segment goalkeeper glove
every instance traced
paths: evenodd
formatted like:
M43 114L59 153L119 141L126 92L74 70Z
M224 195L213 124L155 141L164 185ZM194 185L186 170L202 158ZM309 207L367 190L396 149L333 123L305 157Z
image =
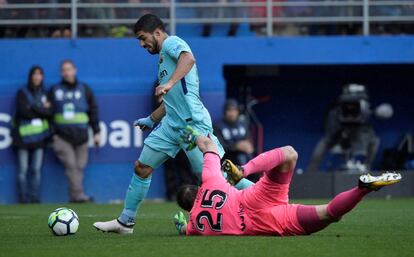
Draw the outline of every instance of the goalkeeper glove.
M185 216L182 211L180 211L174 215L174 223L177 230L179 234L182 234L182 228L187 225L187 221L185 217Z
M196 146L196 141L197 137L201 135L198 131L194 129L190 126L186 126L186 128L180 132L180 135L182 142L188 144L186 150L189 151L193 150L197 145Z

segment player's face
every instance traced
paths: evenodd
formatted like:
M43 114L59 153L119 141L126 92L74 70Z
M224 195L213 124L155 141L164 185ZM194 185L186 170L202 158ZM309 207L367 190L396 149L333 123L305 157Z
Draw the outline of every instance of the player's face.
M159 45L156 39L156 32L152 33L145 32L141 31L138 31L136 35L140 43L140 46L146 49L150 54L154 55L159 53Z

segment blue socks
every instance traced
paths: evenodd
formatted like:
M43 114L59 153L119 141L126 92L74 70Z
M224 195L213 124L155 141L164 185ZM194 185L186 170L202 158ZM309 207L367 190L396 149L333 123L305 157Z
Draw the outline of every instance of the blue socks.
M245 189L255 184L249 180L245 178L244 178L240 180L234 187L239 190Z
M127 192L124 203L124 208L121 214L118 219L122 223L125 225L130 226L135 224L135 219L138 210L142 202L145 198L148 192L151 182L151 176L147 178L142 178L138 176L134 173Z

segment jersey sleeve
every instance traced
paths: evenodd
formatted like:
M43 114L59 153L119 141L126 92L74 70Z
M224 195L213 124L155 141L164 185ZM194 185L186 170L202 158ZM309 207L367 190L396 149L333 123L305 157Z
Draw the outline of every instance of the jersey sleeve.
M220 180L225 180L221 172L220 158L217 154L209 152L208 152L204 154L204 163L202 173L202 181L203 183L209 180L215 179Z
M179 57L182 52L190 52L191 54L191 50L187 43L183 40L177 37L172 37L165 40L165 52L170 56L176 60L178 60Z
M189 223L186 228L186 234L184 235L188 236L196 234L194 230L193 230L191 225L189 224L191 223Z

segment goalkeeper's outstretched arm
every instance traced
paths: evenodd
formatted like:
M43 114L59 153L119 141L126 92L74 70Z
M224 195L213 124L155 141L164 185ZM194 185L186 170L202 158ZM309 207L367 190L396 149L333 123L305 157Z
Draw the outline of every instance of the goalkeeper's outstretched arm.
M204 154L208 152L214 153L218 155L218 152L216 144L209 138L205 136L201 135L196 138L196 143L201 152Z
M176 213L173 218L174 224L177 230L180 235L186 235L187 223L187 221L185 215L184 216L183 212L180 211Z
M179 232L180 235L186 235L187 224L183 226L182 226Z

